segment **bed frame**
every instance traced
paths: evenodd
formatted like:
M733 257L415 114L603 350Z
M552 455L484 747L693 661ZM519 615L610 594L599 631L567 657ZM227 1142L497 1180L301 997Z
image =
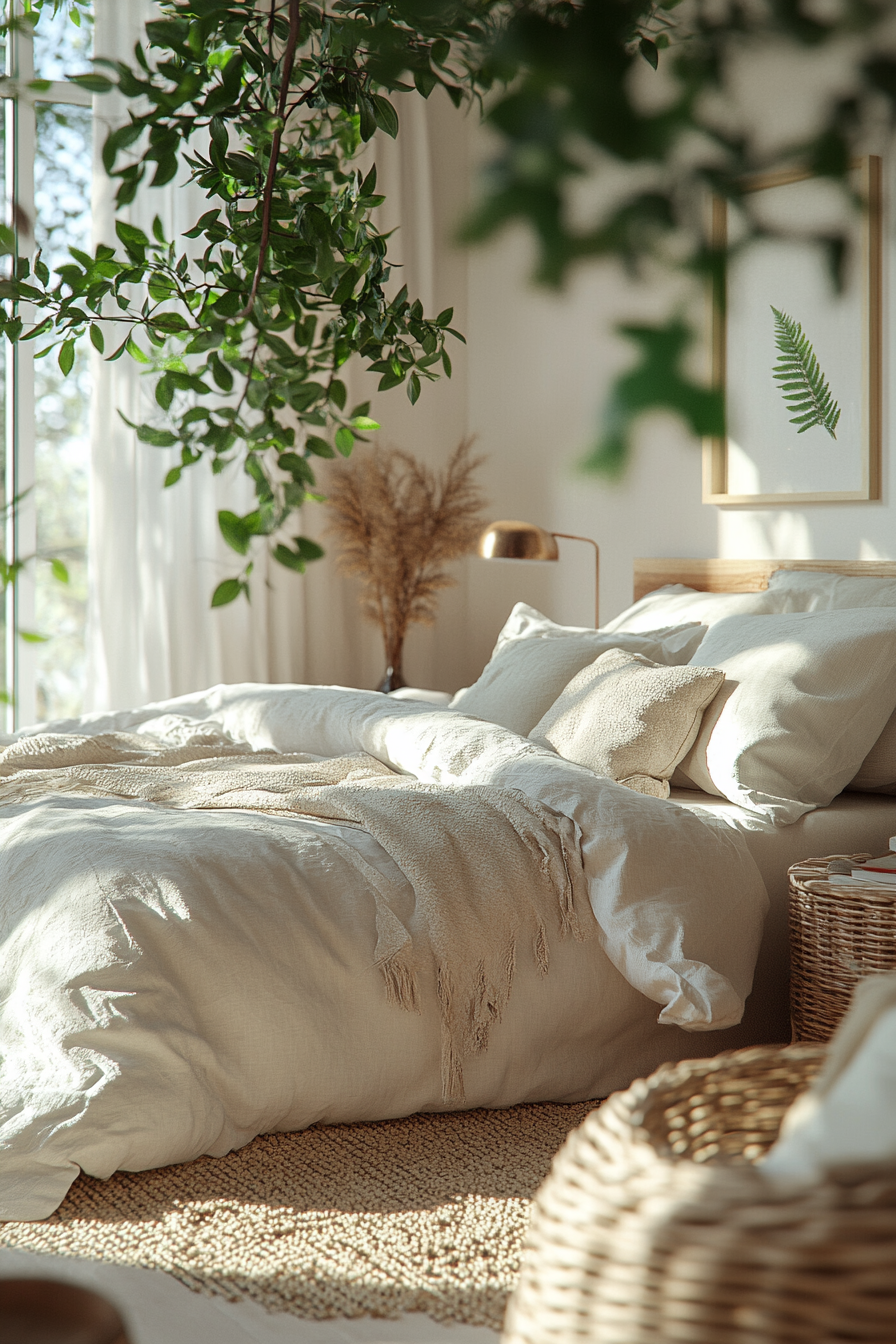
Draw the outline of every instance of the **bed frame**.
M694 558L636 558L633 563L635 601L658 588L668 584L681 583L699 591L716 592L748 592L766 590L771 573L781 569L831 572L853 577L896 577L896 561L784 560L749 560Z

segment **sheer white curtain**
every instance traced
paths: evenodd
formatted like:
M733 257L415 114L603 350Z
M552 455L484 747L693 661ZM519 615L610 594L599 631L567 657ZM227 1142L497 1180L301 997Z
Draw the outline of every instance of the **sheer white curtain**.
M360 620L354 588L335 573L331 557L310 567L306 577L296 577L258 553L251 600L212 611L209 596L220 579L237 571L240 560L218 537L217 508L251 509L251 486L238 471L215 478L203 462L188 471L177 485L164 491L161 484L172 461L170 452L140 444L119 413L136 423L157 415L149 381L127 355L112 365L94 357L89 575L87 708L121 708L194 690L222 681L303 681L374 686L383 671L378 634ZM405 266L402 276L431 312L464 298L456 282L466 276L448 242L458 183L432 177L440 143L460 145L464 128L452 110L404 98L401 138L375 148L381 179L389 199L389 227L401 225L394 246ZM436 463L465 430L463 371L452 386L410 408L395 391L375 408L388 438ZM95 0L97 55L132 61L134 46L154 8L150 0ZM127 217L147 231L158 214L170 238L191 226L207 206L204 195L182 182L162 189L142 188ZM100 155L107 130L125 117L124 102L114 94L95 98L96 123L93 222L95 241L114 243L114 184L103 172ZM431 636L420 644L416 679L435 684ZM313 504L302 523L307 535L322 535L325 511ZM372 381L360 373L356 378L359 400Z
M248 507L249 492L241 480L216 481L202 463L175 488L161 489L172 454L140 444L119 413L136 423L157 415L150 384L128 356L112 364L95 359L92 429L91 522L89 550L88 667L88 707L116 708L174 695L224 680L268 680L270 673L263 563L257 580L260 600L213 612L208 603L215 584L240 564L217 537L216 496L225 488L230 508L244 491ZM96 0L96 54L132 61L134 45L154 7L145 0ZM168 188L142 190L127 214L130 221L148 230L158 213L170 238L191 225L202 211L204 197L195 190L174 183ZM113 94L95 99L93 227L95 241L114 243L114 184L103 172L100 155L107 130L123 118L123 101Z

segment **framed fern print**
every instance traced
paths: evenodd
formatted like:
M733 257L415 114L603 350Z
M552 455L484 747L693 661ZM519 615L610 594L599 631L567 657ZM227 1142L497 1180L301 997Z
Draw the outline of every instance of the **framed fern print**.
M725 276L712 298L712 382L724 390L728 433L726 438L709 440L704 447L704 503L763 506L880 499L881 417L881 260L882 238L881 159L867 155L854 165L854 185L864 205L857 211L834 183L799 171L771 174L751 181L757 214L771 232L742 251L732 247ZM844 285L838 292L832 283L825 255L806 237L809 230L848 238ZM725 201L712 203L712 241L736 243L736 221L729 220Z

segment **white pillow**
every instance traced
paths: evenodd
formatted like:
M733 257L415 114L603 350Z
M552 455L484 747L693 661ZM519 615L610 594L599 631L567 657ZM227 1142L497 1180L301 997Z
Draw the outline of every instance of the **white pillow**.
M680 584L666 586L649 593L602 628L611 631L637 632L686 621L697 621L707 626L732 615L768 614L789 610L786 596L768 591L745 593L705 593Z
M896 607L896 577L874 576L847 576L835 573L793 570L777 570L769 579L769 592L787 602L787 610L817 611L868 607Z
M550 747L564 758L637 791L664 798L669 796L669 779L675 767L693 744L705 709L721 687L725 673L714 669L692 666L664 666L639 655L614 648L578 672L528 736L539 745Z
M896 577L876 576L849 576L826 572L779 570L770 577L770 589L785 599L790 610L816 611L871 607L896 607ZM885 724L885 728L847 787L853 790L877 792L896 792L896 714Z
M676 773L676 781L684 775L690 786L721 795L779 823L790 823L815 807L827 805L852 778L896 706L896 610L865 609L728 618L711 627L691 664L723 669L727 681L706 713L696 741Z
M596 631L594 627L569 626L557 624L529 605L519 602L514 607L498 636L492 654L492 658L506 644L514 640L539 638L552 639L584 636L591 637L598 633L603 634L610 627L602 627ZM645 627L643 631L651 636L660 635L673 653L675 665L686 663L695 651L705 631L699 628L700 622L689 620L664 622L659 626ZM674 661L670 655L670 664Z
M476 683L457 692L449 707L453 710L478 717L526 736L576 673L608 649L620 647L666 665L686 664L703 635L703 627L693 624L638 634L612 634L605 631L558 626L525 604L517 604L500 634L491 658Z

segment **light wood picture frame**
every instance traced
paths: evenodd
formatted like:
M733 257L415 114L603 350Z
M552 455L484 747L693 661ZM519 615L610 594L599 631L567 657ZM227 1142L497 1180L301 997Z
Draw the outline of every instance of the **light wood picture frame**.
M731 257L725 277L711 297L711 381L725 393L728 436L704 441L703 502L724 505L786 505L818 502L878 500L881 496L882 379L882 162L870 154L854 163L854 183L864 207L856 211L835 184L805 171L781 171L752 179L747 190L763 194L756 213L793 236L762 239ZM818 424L801 434L771 372L778 359L772 305L800 322L841 411L834 438ZM843 291L835 292L820 248L799 237L818 228L848 235L851 255ZM711 205L711 237L716 247L726 246L729 225L727 203L715 198Z

